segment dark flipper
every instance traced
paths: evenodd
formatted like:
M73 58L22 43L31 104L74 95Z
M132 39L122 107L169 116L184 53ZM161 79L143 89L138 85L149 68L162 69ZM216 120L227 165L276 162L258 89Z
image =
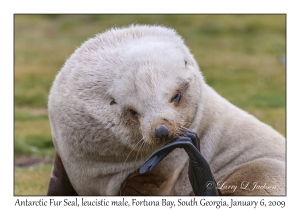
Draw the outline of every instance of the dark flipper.
M62 162L61 159L57 153L56 155L51 176L47 194L49 196L74 196L78 195L76 191L74 189L72 185L66 172Z
M174 141L164 146L153 152L140 169L140 174L144 173L148 170L152 169L165 157L172 151L176 148L183 148L187 153L190 159L189 164L189 179L193 189L195 195L209 195L207 196L219 195L218 191L216 188L215 181L211 171L209 165L203 156L202 156L197 147L198 138L195 132L186 131L185 135L184 133L185 137L179 137Z

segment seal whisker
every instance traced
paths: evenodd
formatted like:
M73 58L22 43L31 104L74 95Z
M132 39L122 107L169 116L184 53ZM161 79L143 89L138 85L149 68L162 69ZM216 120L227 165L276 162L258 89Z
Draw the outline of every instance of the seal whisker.
M126 164L126 162L130 155L140 142L143 142L143 138L139 140L134 146L126 158L122 166L121 174L123 172L125 164Z
M136 163L137 159L137 158L140 151L143 146L143 144L146 142L144 141L143 141L138 150L135 160Z
M145 155L146 150L147 151L151 151L156 149L155 146L155 144L150 144L150 143L145 141L141 150L142 152L139 154L141 155L141 159L142 159L146 160L149 154L146 153Z

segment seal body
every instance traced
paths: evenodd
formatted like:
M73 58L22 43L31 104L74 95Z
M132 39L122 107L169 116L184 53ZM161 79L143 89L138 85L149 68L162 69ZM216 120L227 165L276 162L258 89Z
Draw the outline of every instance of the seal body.
M48 106L52 135L57 154L49 187L50 193L66 188L61 180L68 180L68 188L73 188L69 192L75 192L80 195L118 195L121 189L122 195L188 195L193 194L187 175L188 157L182 149L176 149L168 156L152 171L142 176L135 172L153 151L175 138L184 130L196 131L200 139L200 148L203 155L208 161L217 182L229 185L248 184L248 189L255 182L269 186L274 185L276 189L237 190L233 192L224 190L224 194L285 194L285 139L273 129L231 104L220 96L205 83L196 62L181 38L174 30L159 26L132 25L131 27L111 29L87 41L74 52L57 75L50 92Z

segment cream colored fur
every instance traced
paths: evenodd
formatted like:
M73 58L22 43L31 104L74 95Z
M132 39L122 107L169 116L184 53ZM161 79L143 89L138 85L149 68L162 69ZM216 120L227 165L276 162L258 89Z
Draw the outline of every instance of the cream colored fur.
M133 25L127 28L115 28L100 34L84 43L67 61L57 76L51 89L48 107L53 139L57 153L61 158L67 173L73 186L79 195L117 195L123 182L127 176L139 168L149 155L163 144L153 139L153 126L166 119L175 132L184 127L197 132L200 139L201 152L208 161L217 182L232 185L239 185L244 181L265 183L276 186L276 190L238 190L232 193L224 189L224 194L262 194L285 195L285 139L269 126L231 104L219 95L205 83L196 62L183 41L174 30L158 26L147 26ZM169 195L190 195L192 191L187 174L188 157L182 149L176 149L152 171L153 175L164 180L159 190L149 192L145 189L145 194ZM179 105L175 106L170 100L184 82L190 84ZM128 111L131 107L140 114L139 119L132 119Z

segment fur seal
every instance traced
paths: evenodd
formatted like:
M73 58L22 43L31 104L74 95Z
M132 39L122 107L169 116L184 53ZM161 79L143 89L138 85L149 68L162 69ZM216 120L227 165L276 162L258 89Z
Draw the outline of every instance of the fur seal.
M47 195L119 195L157 195L194 195L187 173L189 159L183 149L175 149L153 170L141 175L137 171L152 152L177 137L181 131L188 129L198 134L201 153L209 164L219 189L223 195L285 195L285 138L272 128L227 101L206 84L195 60L181 37L172 29L160 26L132 25L128 27L111 29L88 40L72 54L56 77L50 92L48 106L49 116L53 141L57 152Z

